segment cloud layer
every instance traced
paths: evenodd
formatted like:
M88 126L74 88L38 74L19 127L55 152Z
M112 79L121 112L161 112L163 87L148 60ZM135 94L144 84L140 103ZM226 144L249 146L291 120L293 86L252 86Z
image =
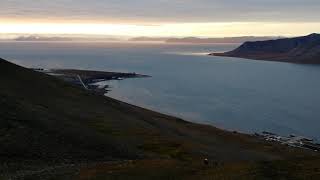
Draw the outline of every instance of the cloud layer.
M256 22L266 21L273 22L319 22L320 12L320 0L235 0L57 0L51 1L43 0L39 1L29 0L1 0L0 7L0 19L15 20L27 19L38 20L54 19L68 21L85 21L83 20L102 22L124 22L147 23L176 22Z

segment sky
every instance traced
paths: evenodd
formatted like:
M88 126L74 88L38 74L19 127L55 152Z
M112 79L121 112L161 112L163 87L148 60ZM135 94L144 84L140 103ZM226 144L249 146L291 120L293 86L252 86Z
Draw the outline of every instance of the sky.
M14 33L23 34L73 34L96 35L143 36L197 36L210 37L233 36L246 36L255 35L259 36L270 35L281 35L291 36L302 35L320 31L320 0L36 0L1 0L0 5L0 34Z

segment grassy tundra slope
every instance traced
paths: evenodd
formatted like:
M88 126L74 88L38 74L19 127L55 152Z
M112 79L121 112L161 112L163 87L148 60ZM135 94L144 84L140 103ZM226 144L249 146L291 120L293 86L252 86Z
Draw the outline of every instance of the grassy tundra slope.
M89 92L53 77L21 67L0 59L0 145L0 178L35 179L166 179L189 179L231 178L244 179L267 178L279 179L284 178L319 178L320 174L319 166L320 162L318 154L308 151L293 149L280 145L267 143L252 136L228 132L209 126L195 124L184 121L180 119L157 113ZM205 166L202 162L203 158L209 158L211 165Z

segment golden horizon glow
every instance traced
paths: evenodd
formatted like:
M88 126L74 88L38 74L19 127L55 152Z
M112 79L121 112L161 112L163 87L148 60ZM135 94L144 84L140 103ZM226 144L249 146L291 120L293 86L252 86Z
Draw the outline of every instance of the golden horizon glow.
M305 35L311 33L320 31L320 23L315 22L299 23L295 23L287 22L289 23L266 22L237 22L215 23L167 23L151 25L131 24L118 24L86 23L42 23L0 22L0 34L57 34L61 34L70 35L74 34L91 35L103 35L126 36L157 36L161 37L168 36L188 36L219 37L242 36L290 36Z

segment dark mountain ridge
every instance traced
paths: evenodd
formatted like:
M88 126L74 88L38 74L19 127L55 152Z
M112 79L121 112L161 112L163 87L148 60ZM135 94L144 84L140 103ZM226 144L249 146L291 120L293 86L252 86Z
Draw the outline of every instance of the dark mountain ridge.
M277 61L298 63L315 64L320 64L320 34L313 33L307 36L298 37L264 41L246 42L236 49L232 51L223 53L213 53L209 55L220 56L235 57L253 59L260 60Z

